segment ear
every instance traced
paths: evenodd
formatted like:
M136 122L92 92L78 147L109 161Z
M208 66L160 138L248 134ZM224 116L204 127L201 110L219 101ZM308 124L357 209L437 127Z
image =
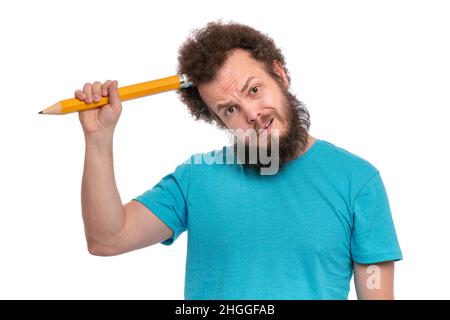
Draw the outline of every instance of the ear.
M273 68L274 72L278 75L282 82L285 88L288 89L290 84L289 85L289 80L287 76L284 68L280 62L276 60L274 60L273 63Z

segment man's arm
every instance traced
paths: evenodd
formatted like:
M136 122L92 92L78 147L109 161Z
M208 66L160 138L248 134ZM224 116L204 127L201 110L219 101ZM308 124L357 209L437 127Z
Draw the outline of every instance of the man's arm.
M84 171L82 183L82 209L85 232L89 252L94 255L105 256L115 255L149 246L163 241L171 237L173 232L149 210L144 205L134 200L123 206L115 183L113 166L112 147L99 148L87 146L86 151Z
M117 88L117 82L106 81L103 85L99 82L85 84L83 91L79 90L75 92L76 97L89 103L98 100L103 96L109 96L109 103L101 108L83 111L79 115L85 136L86 148L81 196L83 221L85 228L85 234L89 252L94 255L108 256L115 255L161 242L172 235L172 231L149 210L140 203L132 201L123 207L115 181L113 163L113 133L121 112L122 107Z
M353 264L354 276L354 280L357 296L359 300L394 300L394 269L395 261L388 261L374 264L361 264L354 262Z

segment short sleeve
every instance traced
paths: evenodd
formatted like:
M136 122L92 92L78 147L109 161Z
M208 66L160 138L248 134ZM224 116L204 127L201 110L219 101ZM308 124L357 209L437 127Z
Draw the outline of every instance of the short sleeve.
M141 203L152 212L173 231L173 236L161 243L165 245L171 245L187 228L187 198L189 190L190 180L190 166L184 163L178 166L173 173L167 175L151 189L139 196L133 199Z
M400 260L403 258L397 237L385 188L379 173L376 173L361 189L357 194L354 200L353 209L353 225L351 245L351 252L353 260L358 263L365 264L376 263L386 261Z

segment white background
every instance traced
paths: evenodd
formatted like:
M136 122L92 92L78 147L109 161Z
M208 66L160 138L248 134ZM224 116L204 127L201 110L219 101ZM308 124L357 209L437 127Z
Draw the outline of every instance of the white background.
M447 1L160 1L42 1L2 1L0 5L0 88L1 92L0 119L0 299L59 299L183 299L186 233L171 247L158 245L115 257L102 258L89 255L85 244L80 205L80 190L84 150L84 141L77 114L62 116L41 116L37 112L60 100L72 97L74 90L96 80L117 79L120 86L173 75L176 69L178 47L193 29L220 18L248 24L272 36L284 52L292 78L292 90L308 106L312 119L311 135L327 140L368 160L380 170L388 192L404 260L396 264L396 298L401 299L450 299L448 271L450 235L449 140L450 74L450 9ZM115 164L117 183L124 203L150 188L191 154L220 148L228 139L215 128L193 120L174 92L124 102L124 109L115 135ZM349 299L356 298L353 287Z

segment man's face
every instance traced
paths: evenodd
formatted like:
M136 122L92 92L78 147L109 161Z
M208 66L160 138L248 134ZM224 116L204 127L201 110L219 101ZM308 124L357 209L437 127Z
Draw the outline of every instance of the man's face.
M301 117L302 113L302 104L288 91L289 82L282 66L278 63L274 63L273 68L281 80L281 84L265 70L264 65L251 57L247 51L238 48L232 52L224 64L218 71L213 79L209 82L198 86L199 93L212 114L233 133L235 142L234 146L237 150L239 159L245 166L274 174L287 162L294 159L304 150L307 143L308 132L303 128ZM252 141L252 132L257 138ZM243 136L239 132L245 132ZM270 156L269 160L265 155ZM269 170L265 169L270 165ZM244 149L239 149L241 145Z
M235 130L240 129L244 130L253 129L259 133L261 129L268 133L273 129L278 129L280 136L284 135L288 127L288 110L286 110L282 91L275 79L267 73L262 63L252 58L247 51L240 49L233 50L225 63L218 71L213 80L198 86L199 93L211 112L229 129ZM279 68L276 73L282 73L283 85L289 86L283 69Z

